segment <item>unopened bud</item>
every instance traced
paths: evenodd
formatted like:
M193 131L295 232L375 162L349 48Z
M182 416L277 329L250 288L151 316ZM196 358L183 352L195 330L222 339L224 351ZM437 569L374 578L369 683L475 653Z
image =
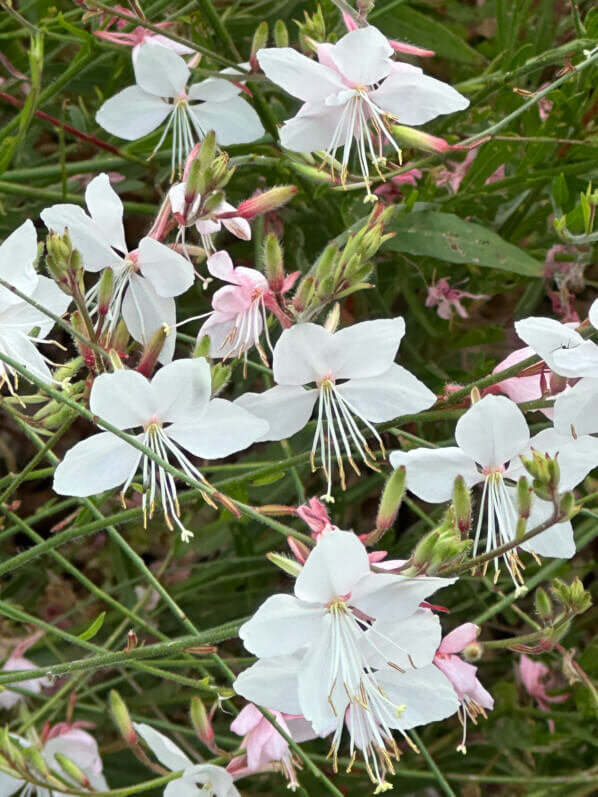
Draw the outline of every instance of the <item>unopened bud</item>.
M266 237L263 250L263 256L264 268L270 289L275 293L279 293L283 290L284 278L284 271L283 252L280 243L274 234L270 233Z
M287 536L287 543L293 554L300 564L304 564L306 561L310 553L310 548L304 543L290 536Z
M532 500L532 489L524 475L518 480L517 491L518 514L521 518L528 519L530 515Z
M448 142L441 138L433 136L418 129L401 125L392 125L392 132L395 138L403 145L428 152L437 153L444 153L454 148Z
M274 31L274 40L276 47L287 47L289 43L289 36L287 27L283 20L279 19L275 22Z
M127 708L124 702L116 690L111 690L109 694L110 709L114 721L119 731L123 738L128 744L132 745L137 743L137 735L135 731Z
M149 342L145 348L136 369L140 373L149 379L156 365L166 339L170 332L170 330L165 324L155 331Z
M111 366L114 371L123 369L124 367L120 354L114 349L109 349L108 356Z
M192 353L192 358L205 357L210 357L211 341L209 335L202 335L202 337L197 339L195 347Z
M412 556L413 564L420 568L426 565L430 561L436 545L440 536L438 531L434 530L427 534L417 545Z
M577 576L569 586L559 579L555 579L551 588L552 596L570 612L577 614L585 612L592 604L590 593L586 592L580 579Z
M400 466L390 476L385 485L381 498L376 518L376 542L393 526L402 503L405 492L406 480L406 470L404 466ZM371 535L368 535L366 544L372 545L375 541L370 539Z
M302 566L299 562L284 554L274 552L266 553L266 558L273 564L288 574L295 578L299 575L302 569Z
M479 390L476 385L476 387L473 387L470 393L470 400L472 405L480 401L481 399L481 395Z
M118 323L110 341L110 348L121 354L125 354L129 343L129 332L123 318Z
M289 161L288 165L296 172L310 181L320 183L335 184L338 182L330 172L295 161Z
M264 19L256 28L252 41L250 61L251 67L256 70L260 67L256 59L256 55L259 50L267 46L269 33L269 28L268 24Z
M83 359L87 367L93 369L96 364L95 354L92 348L87 345L81 340L80 336L87 340L88 336L88 330L80 310L75 310L70 317L70 322L73 329L79 335L73 339L75 344Z
M0 730L0 752L7 760L10 766L17 770L23 771L25 768L25 760L21 749L17 741L13 739L6 726Z
M470 491L467 486L463 477L460 475L455 478L453 496L453 505L455 518L460 535L463 540L467 536L471 525L471 504Z
M211 169L214 187L224 188L234 173L234 168L229 168L229 160L227 155L221 154L213 161Z
M256 194L248 199L242 201L237 208L237 215L246 219L250 219L258 215L272 211L282 206L292 199L297 191L297 187L293 185L286 186L278 186Z
M200 160L197 158L191 162L187 178L185 182L185 195L184 193L185 208L189 208L200 194L200 173L201 169Z
M230 365L220 362L212 367L212 392L213 396L217 396L227 385L231 379L232 369Z
M535 599L535 609L537 614L544 623L548 623L551 619L553 615L553 610L552 603L548 594L542 587L538 587L535 592L534 601Z
M84 772L80 769L78 765L64 755L58 752L54 752L54 757L62 770L68 777L73 779L78 784L83 787L88 788L90 784L88 779Z
M199 167L201 171L204 171L211 165L215 155L216 149L216 136L214 131L210 130L205 136L201 144L198 157Z
M208 215L218 210L222 204L225 199L225 194L221 191L213 191L207 198L204 204L204 211L206 215Z
M578 507L574 493L570 491L560 495L559 511L564 514L565 518L569 520L577 514L580 508Z
M104 269L99 281L98 290L97 308L99 316L106 316L109 310L110 302L113 294L114 276L113 269L108 267Z
M557 491L560 480L560 469L557 458L551 458L547 457L547 466L549 479L548 486L551 490Z
M300 282L294 297L293 300L293 307L296 312L299 313L303 312L310 304L313 298L315 290L315 282L313 278L314 277L306 276Z
M316 267L316 278L321 281L330 276L333 272L335 264L339 255L339 250L337 246L333 244L329 244L324 250L317 262Z
M515 538L518 540L522 539L525 534L526 530L527 522L526 518L520 516L517 521L516 528Z
M203 702L199 696L194 696L191 700L190 714L191 722L198 738L210 749L214 746L214 731L210 719Z
M471 642L464 647L463 652L463 656L467 662L475 662L480 660L483 654L483 647L481 643L476 640Z

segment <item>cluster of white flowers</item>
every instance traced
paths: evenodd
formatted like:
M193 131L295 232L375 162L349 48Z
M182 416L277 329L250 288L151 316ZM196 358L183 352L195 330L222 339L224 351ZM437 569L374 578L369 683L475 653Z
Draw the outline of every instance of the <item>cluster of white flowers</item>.
M212 244L222 225L243 240L251 238L250 213L223 201L206 211L187 165L182 181L171 187L164 205L170 226L161 218L133 249L126 244L122 202L104 173L91 180L84 194L87 210L72 204L53 205L40 214L49 232L79 253L81 273L73 266L69 291L37 272L38 248L34 223L27 221L0 246L0 349L2 382L18 397L20 371L36 382L62 388L37 345L47 343L56 316L64 315L73 301L96 333L92 343L106 355L91 375L87 403L101 430L72 446L55 470L53 490L65 496L95 496L120 487L123 496L140 474L144 520L152 518L159 502L167 526L188 542L194 536L181 519L175 472L213 495L197 461L225 458L257 443L292 438L313 420L312 469L319 463L325 478L324 501L334 502L335 471L342 490L347 486L346 462L359 475L360 465L382 471L386 453L379 424L430 409L437 395L395 360L406 328L402 317L367 320L337 329L334 319L322 325L296 317L281 316L280 296L292 288L296 275L283 275L277 282L256 268L235 267L229 254ZM296 563L294 595L273 595L240 630L240 638L258 660L234 681L237 694L275 713L279 726L296 740L332 736L331 754L335 770L344 728L349 736L350 767L359 750L376 791L385 791L400 750L394 731L416 750L408 730L459 713L463 724L494 705L477 679L476 669L457 656L479 631L470 623L441 640L440 621L425 599L457 579L410 572L402 562L371 561L363 540L328 523L302 562ZM391 451L390 464L405 471L407 489L429 504L450 502L459 476L468 488L483 488L472 542L475 557L484 529L487 555L502 547L506 568L517 585L524 584L519 549L541 556L568 558L576 551L570 517L559 511L559 495L575 488L598 463L598 419L592 404L598 397L598 346L573 329L550 319L530 318L515 325L519 336L561 380L558 392L543 391L553 402L554 426L531 436L523 410L507 395L475 395L455 426L455 446ZM256 60L268 78L305 104L281 129L282 147L299 152L320 152L334 165L337 150L342 147L341 180L346 181L353 146L369 192L369 166L384 167L384 147L401 156L392 125L418 125L469 106L461 93L394 57L396 49L376 27L351 30L335 44L318 44L316 61L287 47L259 50ZM193 66L164 37L138 45L133 62L136 83L102 104L96 119L105 130L127 140L138 139L165 124L156 151L171 133L172 172L202 151L195 146L213 130L218 146L254 141L265 132L247 96L248 64L188 86ZM239 795L232 777L265 770L275 760L295 785L295 763L285 740L252 707L232 729L245 737L246 756L228 770L207 764L196 765L168 739L143 723L134 727L167 771L183 773L165 787L167 797ZM195 285L196 273L185 242L165 243L166 233L195 226L205 250L209 275L220 283L197 339L206 356L176 358L177 299ZM271 355L273 386L259 393L246 391L232 401L218 396L209 359L245 361L254 347L266 365ZM63 751L87 773L93 788L106 789L95 741L80 729L62 728L44 742L43 756L53 766L53 753ZM536 454L559 464L537 495L521 486ZM115 343L122 325L143 351L143 366L129 367L132 349L118 352ZM23 783L2 773L0 793L13 794ZM590 311L589 322L598 329L598 301ZM82 291L84 271L97 277Z

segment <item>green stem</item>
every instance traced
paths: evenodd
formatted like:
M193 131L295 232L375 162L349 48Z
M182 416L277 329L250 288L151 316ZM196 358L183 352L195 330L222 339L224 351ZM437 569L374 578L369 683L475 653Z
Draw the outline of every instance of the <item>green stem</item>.
M450 786L444 775L438 767L431 755L419 736L413 729L408 732L423 755L439 786L447 797L457 797L455 793Z

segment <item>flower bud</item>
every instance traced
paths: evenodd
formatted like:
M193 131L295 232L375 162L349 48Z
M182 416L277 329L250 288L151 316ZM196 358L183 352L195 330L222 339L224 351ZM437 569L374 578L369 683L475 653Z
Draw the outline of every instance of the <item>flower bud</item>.
M517 499L519 516L527 520L530 514L532 501L532 490L525 476L521 476L518 481L517 490Z
M518 540L522 539L526 532L527 521L526 518L519 516L517 522L516 527L515 538Z
M471 642L464 647L463 652L463 656L467 662L475 662L480 660L483 654L483 647L481 643L476 640Z
M82 361L80 357L76 357L65 363L55 370L54 375L54 379L61 384L65 379L71 379L82 365Z
M276 47L287 47L289 43L289 36L287 27L283 20L279 19L275 22L274 31L274 40Z
M248 199L242 201L237 208L237 215L246 219L250 219L258 215L272 211L282 206L292 199L297 191L297 187L293 185L286 186L278 186L256 194Z
M129 333L123 318L118 323L110 341L110 347L120 354L126 354L129 341Z
M94 351L81 340L79 337L74 338L75 345L80 353L87 367L91 369L95 368L96 360ZM86 340L89 334L81 313L79 310L75 310L70 317L70 321L71 325L76 332Z
M218 362L212 368L212 393L214 398L216 396L225 388L229 382L232 374L232 370L231 366L221 362Z
M144 349L142 356L137 366L136 370L149 379L155 367L167 337L171 332L170 328L163 324L152 336L149 342Z
M592 604L590 593L586 592L580 579L577 576L569 586L559 579L555 579L551 588L552 596L569 611L575 614L579 614L585 612Z
M470 492L463 477L460 474L455 480L454 484L453 499L453 506L455 519L460 535L462 539L466 538L470 529L471 523L471 503Z
M310 549L307 545L291 536L287 536L287 543L293 554L300 564L304 564L310 553Z
M470 393L470 400L472 405L480 401L481 399L480 391L477 387L473 387Z
M433 136L418 129L401 125L392 125L392 132L396 140L405 146L433 153L445 153L450 150L455 149L459 147L452 147L448 142L441 138Z
M114 721L119 731L123 738L128 744L132 745L137 743L137 735L134 729L127 707L117 691L113 689L109 694L110 709Z
M10 767L23 772L26 768L23 753L17 741L12 738L6 726L0 729L0 753L6 758Z
M269 27L267 21L263 20L257 27L253 36L251 49L250 62L252 69L257 70L259 67L256 56L257 52L261 49L267 46L269 33Z
M297 561L284 554L280 553L271 552L266 554L266 558L272 563L288 574L295 578L300 574L302 567Z
M315 282L313 277L306 276L300 282L293 299L293 307L296 312L299 313L303 312L310 304L313 298L315 290Z
M574 493L572 491L568 491L560 496L560 500L559 509L565 516L569 520L577 514L580 509L577 505Z
M221 154L213 161L211 169L213 176L213 183L215 187L223 188L229 181L235 172L235 168L229 168L229 161L228 156L224 154Z
M284 275L283 251L277 238L273 233L269 233L266 237L263 249L263 258L265 273L271 290L275 293L279 293L283 290Z
M548 623L551 619L553 615L553 607L549 595L542 587L538 587L535 592L534 600L535 602L535 609L538 616L539 616L543 623Z
M114 276L112 268L108 267L103 272L100 278L98 288L98 298L97 305L98 313L101 317L105 317L109 311L109 307L113 292Z
M200 173L201 167L199 159L195 159L191 163L188 176L185 183L185 192L184 196L185 206L185 213L187 213L189 206L190 208L200 194L199 186L200 184Z
M210 167L215 156L216 148L216 140L215 131L210 130L205 136L199 149L198 160L200 170L204 171Z
M390 476L385 485L381 498L376 518L375 540L371 539L372 535L368 535L366 539L366 545L371 545L378 541L383 535L387 531L393 526L400 508L405 491L406 479L406 470L404 466L400 466Z
M322 169L304 164L297 161L291 160L288 165L295 171L307 179L313 182L332 184L333 185L337 183L337 181L331 173Z
M62 770L68 777L73 779L76 783L85 788L89 788L90 784L88 779L84 772L71 760L64 755L58 752L54 752L54 757Z
M191 722L198 738L211 750L214 746L214 731L210 719L203 702L199 696L195 696L191 699L190 714Z
M412 555L412 560L414 565L421 568L425 566L430 560L434 551L435 546L439 539L440 535L437 530L433 530L423 537L417 545Z
M219 209L225 199L225 194L221 191L213 191L207 198L204 204L204 213L207 215L216 211Z
M560 480L560 469L557 458L553 458L547 457L547 467L549 480L547 486L552 490L557 491Z
M324 280L333 273L335 263L339 255L339 248L334 244L329 244L324 250L317 262L315 272L316 278L320 281Z

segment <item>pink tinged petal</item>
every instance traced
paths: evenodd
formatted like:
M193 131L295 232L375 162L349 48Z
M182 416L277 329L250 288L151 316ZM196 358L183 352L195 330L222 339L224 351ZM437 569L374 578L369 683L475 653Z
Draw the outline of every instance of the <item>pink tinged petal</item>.
M556 430L565 435L570 435L573 429L577 435L584 435L598 432L598 414L596 410L596 404L598 400L598 379L583 378L570 389L557 397L554 407L554 423Z
M214 359L221 358L225 359L235 357L239 354L238 347L238 341L231 339L236 327L236 323L235 319L220 320L222 316L214 312L199 330L197 339L201 340L204 336L208 336L210 341L210 349L209 356ZM261 334L262 326L260 323L259 331ZM258 341L252 339L252 345Z
M124 254L127 252L123 223L123 205L118 195L111 186L108 175L104 173L94 178L88 185L85 192L86 205L93 221L104 235L107 243Z
M40 215L48 230L63 236L66 228L75 248L81 253L85 270L95 272L107 267L118 267L122 265L123 261L122 257L115 252L109 244L107 236L79 206L64 204L59 204L43 210Z
M523 654L520 660L520 675L523 683L528 692L534 696L540 695L544 697L545 689L542 680L549 672L548 667L541 662L532 659Z
M278 385L259 394L250 392L242 394L234 403L269 423L269 429L260 437L259 441L281 440L290 437L304 427L311 416L318 394L318 390L305 390L301 387L294 387L283 385Z
M207 259L207 265L209 273L214 277L223 281L238 284L235 274L235 268L229 254L224 249L216 252Z
M425 610L419 610L400 621L389 623L376 621L366 633L364 649L370 666L377 669L387 669L391 664L406 670L426 666L433 661L441 636L440 622L437 616Z
M241 673L232 686L236 693L256 704L290 714L302 714L298 696L298 675L302 665L301 657L288 656L275 656L259 660L251 667Z
M2 348L3 352L15 360L33 376L47 383L52 381L52 375L45 361L33 342L29 340L21 330L7 328L2 331ZM0 375L6 367L4 363L0 363ZM22 305L14 305L16 310Z
M54 476L53 490L60 495L83 497L97 494L124 484L137 467L142 453L125 441L108 432L100 432L78 443L68 451L56 469Z
M534 400L542 397L542 383L541 374L525 377L519 376L510 377L500 382L495 385L501 392L506 394L511 400L517 403ZM526 359L534 355L534 350L530 347L524 347L513 352L493 369L493 374L497 374Z
M252 142L264 135L264 129L255 110L242 97L233 97L223 102L205 102L195 106L189 106L188 111L192 114L204 135L211 130L215 131L217 142L222 146Z
M32 221L28 219L9 235L0 246L0 276L6 281L24 293L30 295L34 291L38 281L38 275L34 267L37 257L37 234ZM3 304L6 297L7 303L15 303L20 300L4 288L0 288L0 300Z
M159 97L175 98L184 91L190 72L186 62L178 55L165 47L142 46L139 51L134 66L135 78L139 87L150 94Z
M298 743L305 741L311 740L317 737L312 725L301 716L294 717L286 715L285 717L289 732L294 741Z
M328 360L330 368L335 378L340 379L369 378L386 373L396 357L400 343L405 333L405 323L402 317L391 319L383 319L361 322L336 332L332 337L328 349Z
M257 417L236 404L227 400L217 398L209 402L204 413L199 417L176 422L164 430L170 438L195 455L205 459L219 459L246 448L252 444L267 432L268 426L267 422Z
M267 599L259 608L253 617L241 626L239 634L247 650L259 657L285 655L293 653L311 641L318 634L326 609L320 606L306 603L290 595L276 594Z
M106 788L104 779L101 774L102 764L96 741L90 734L79 728L71 728L71 729L52 738L43 746L42 751L43 757L51 768L59 769L55 756L56 752L66 756L71 760L85 773L95 789Z
M144 43L154 46L156 45L168 48L179 55L190 55L196 52L192 49L161 34L146 36ZM142 48L139 46L138 50Z
M259 735L258 744L261 746L255 750L258 756L253 760L255 764L261 763L262 765L282 760L289 748L288 742L272 727L266 719L257 731ZM278 723L288 734L288 729L282 717L277 717ZM249 765L252 766L252 757L248 755Z
M239 736L244 736L257 727L265 719L261 712L251 703L247 703L230 725L230 729Z
M144 91L137 86L131 86L124 89L105 102L96 113L96 122L105 130L113 135L129 141L133 141L143 137L156 130L173 110L173 106L158 97Z
M94 380L90 396L90 409L93 414L99 416L120 429L124 429L146 425L159 409L150 383L141 373L131 370L120 369L112 373L101 374Z
M397 706L406 706L404 712L388 719L390 726L399 729L404 730L444 719L454 714L459 706L459 700L449 681L435 665L431 664L416 670L409 670L403 674L395 671L383 671L376 674L376 679L392 703Z
M581 335L573 329L551 318L535 317L525 319L515 322L515 329L519 337L539 355L554 372L564 376L576 376L575 371L570 371L566 368L560 368L555 364L554 353L562 348L571 349L581 345L584 341Z
M227 285L216 291L212 298L212 306L217 313L226 316L235 316L240 313L247 311L253 303L251 297L248 297L245 291L238 285Z
M275 381L280 384L298 386L313 382L318 382L330 375L331 366L329 353L332 348L332 334L323 327L312 323L304 323L295 325L288 329L284 330L274 349L273 360L273 373Z
M286 149L296 152L309 152L327 150L332 141L343 112L343 106L327 106L322 103L305 105L296 116L286 121L280 131L280 137L281 145ZM345 141L344 134L340 140Z
M492 710L494 707L494 700L492 696L484 687L476 677L474 686L469 695L475 702L483 708Z
M362 87L374 84L387 76L391 70L390 58L393 54L393 50L387 38L376 28L372 25L349 32L328 50L327 55L333 62L346 81L356 86Z
M522 543L520 547L524 550L535 552L538 556L565 559L569 559L575 555L576 549L571 521L567 520L551 526L545 531L526 542ZM553 513L552 503L535 497L532 502L531 512L527 524L526 530L530 531L550 519ZM516 507L516 491L514 487L508 491L511 499Z
M354 586L351 593L350 604L365 614L382 622L397 622L408 617L417 611L422 601L438 590L448 586L455 582L455 578L421 577L411 578L388 573L378 573L364 575ZM316 552L320 546L330 535L325 535L315 548ZM309 563L312 553L303 570Z
M461 652L465 647L471 643L476 641L480 631L479 626L473 623L466 623L459 626L449 633L443 638L438 650L441 653L449 654Z
M186 184L184 182L180 182L171 187L168 192L168 196L173 214L183 214L185 207Z
M251 240L251 228L249 223L246 219L239 217L235 217L227 219L222 219L223 226L232 234L241 240L245 240L246 241Z
M323 102L327 96L336 93L344 88L341 78L334 70L307 57L290 48L265 48L258 51L257 58L259 65L269 79L289 93L305 102Z
M224 102L238 95L241 90L238 85L228 80L211 77L203 81L191 85L188 91L188 96L190 100L201 101L207 101Z
M317 545L311 552L295 583L295 595L303 601L326 603L336 598L349 594L362 577L370 573L370 567L366 549L355 534L339 530L323 535Z
M448 114L464 110L469 106L469 100L448 84L426 75L412 72L395 72L383 82L381 87L369 93L370 100L384 111L391 114L401 123L407 125L418 125L423 124L443 114Z
M180 421L193 421L199 418L206 410L211 392L211 377L210 368L205 358L194 358L177 360L161 368L152 378L151 387L159 418L162 423L168 423Z
M192 766L192 762L183 751L178 748L170 739L145 723L133 723L134 728L137 733L146 743L156 758L163 766L172 771L185 770Z
M172 328L176 321L176 306L173 298L165 298L158 296L149 281L137 274L132 274L129 281L129 285L122 304L122 315L129 332L134 339L145 346L149 343L155 332L165 325ZM172 333L167 336L159 357L159 363L166 364L172 360L176 341L176 336Z
M204 235L211 235L220 231L221 227L221 223L219 220L205 219L201 219L195 222L195 224L197 231Z
M407 482L407 489L414 493L423 500L432 503L438 503L449 500L453 496L455 478L460 475L464 478L467 486L471 487L483 480L483 476L479 472L473 459L456 447L434 449L420 448L406 452L398 451L390 453L390 461L394 468L404 466L406 470Z
M505 397L499 396L487 395L469 408L456 424L455 441L464 452L482 466L495 467L503 465L521 453L527 448L530 436L528 427L522 412L514 403Z
M37 665L30 660L23 657L11 655L5 662L0 671L1 672L12 672L26 670L36 669ZM25 696L5 688L0 694L0 708L8 710L12 708L18 703L25 699ZM50 679L43 677L19 682L19 687L32 693L39 694L42 688L52 685Z
M337 392L354 407L367 419L376 423L387 421L407 413L417 413L429 408L436 402L436 395L411 373L394 362L387 372L370 378L353 379L337 387Z
M192 263L169 247L149 237L145 237L140 242L138 252L138 265L143 275L151 284L157 295L161 297L170 297L177 296L187 291L193 284L195 277Z
M434 660L435 665L441 670L451 683L461 701L468 694L469 696L475 689L477 668L471 664L464 661L456 655L452 655L444 657L439 656Z

